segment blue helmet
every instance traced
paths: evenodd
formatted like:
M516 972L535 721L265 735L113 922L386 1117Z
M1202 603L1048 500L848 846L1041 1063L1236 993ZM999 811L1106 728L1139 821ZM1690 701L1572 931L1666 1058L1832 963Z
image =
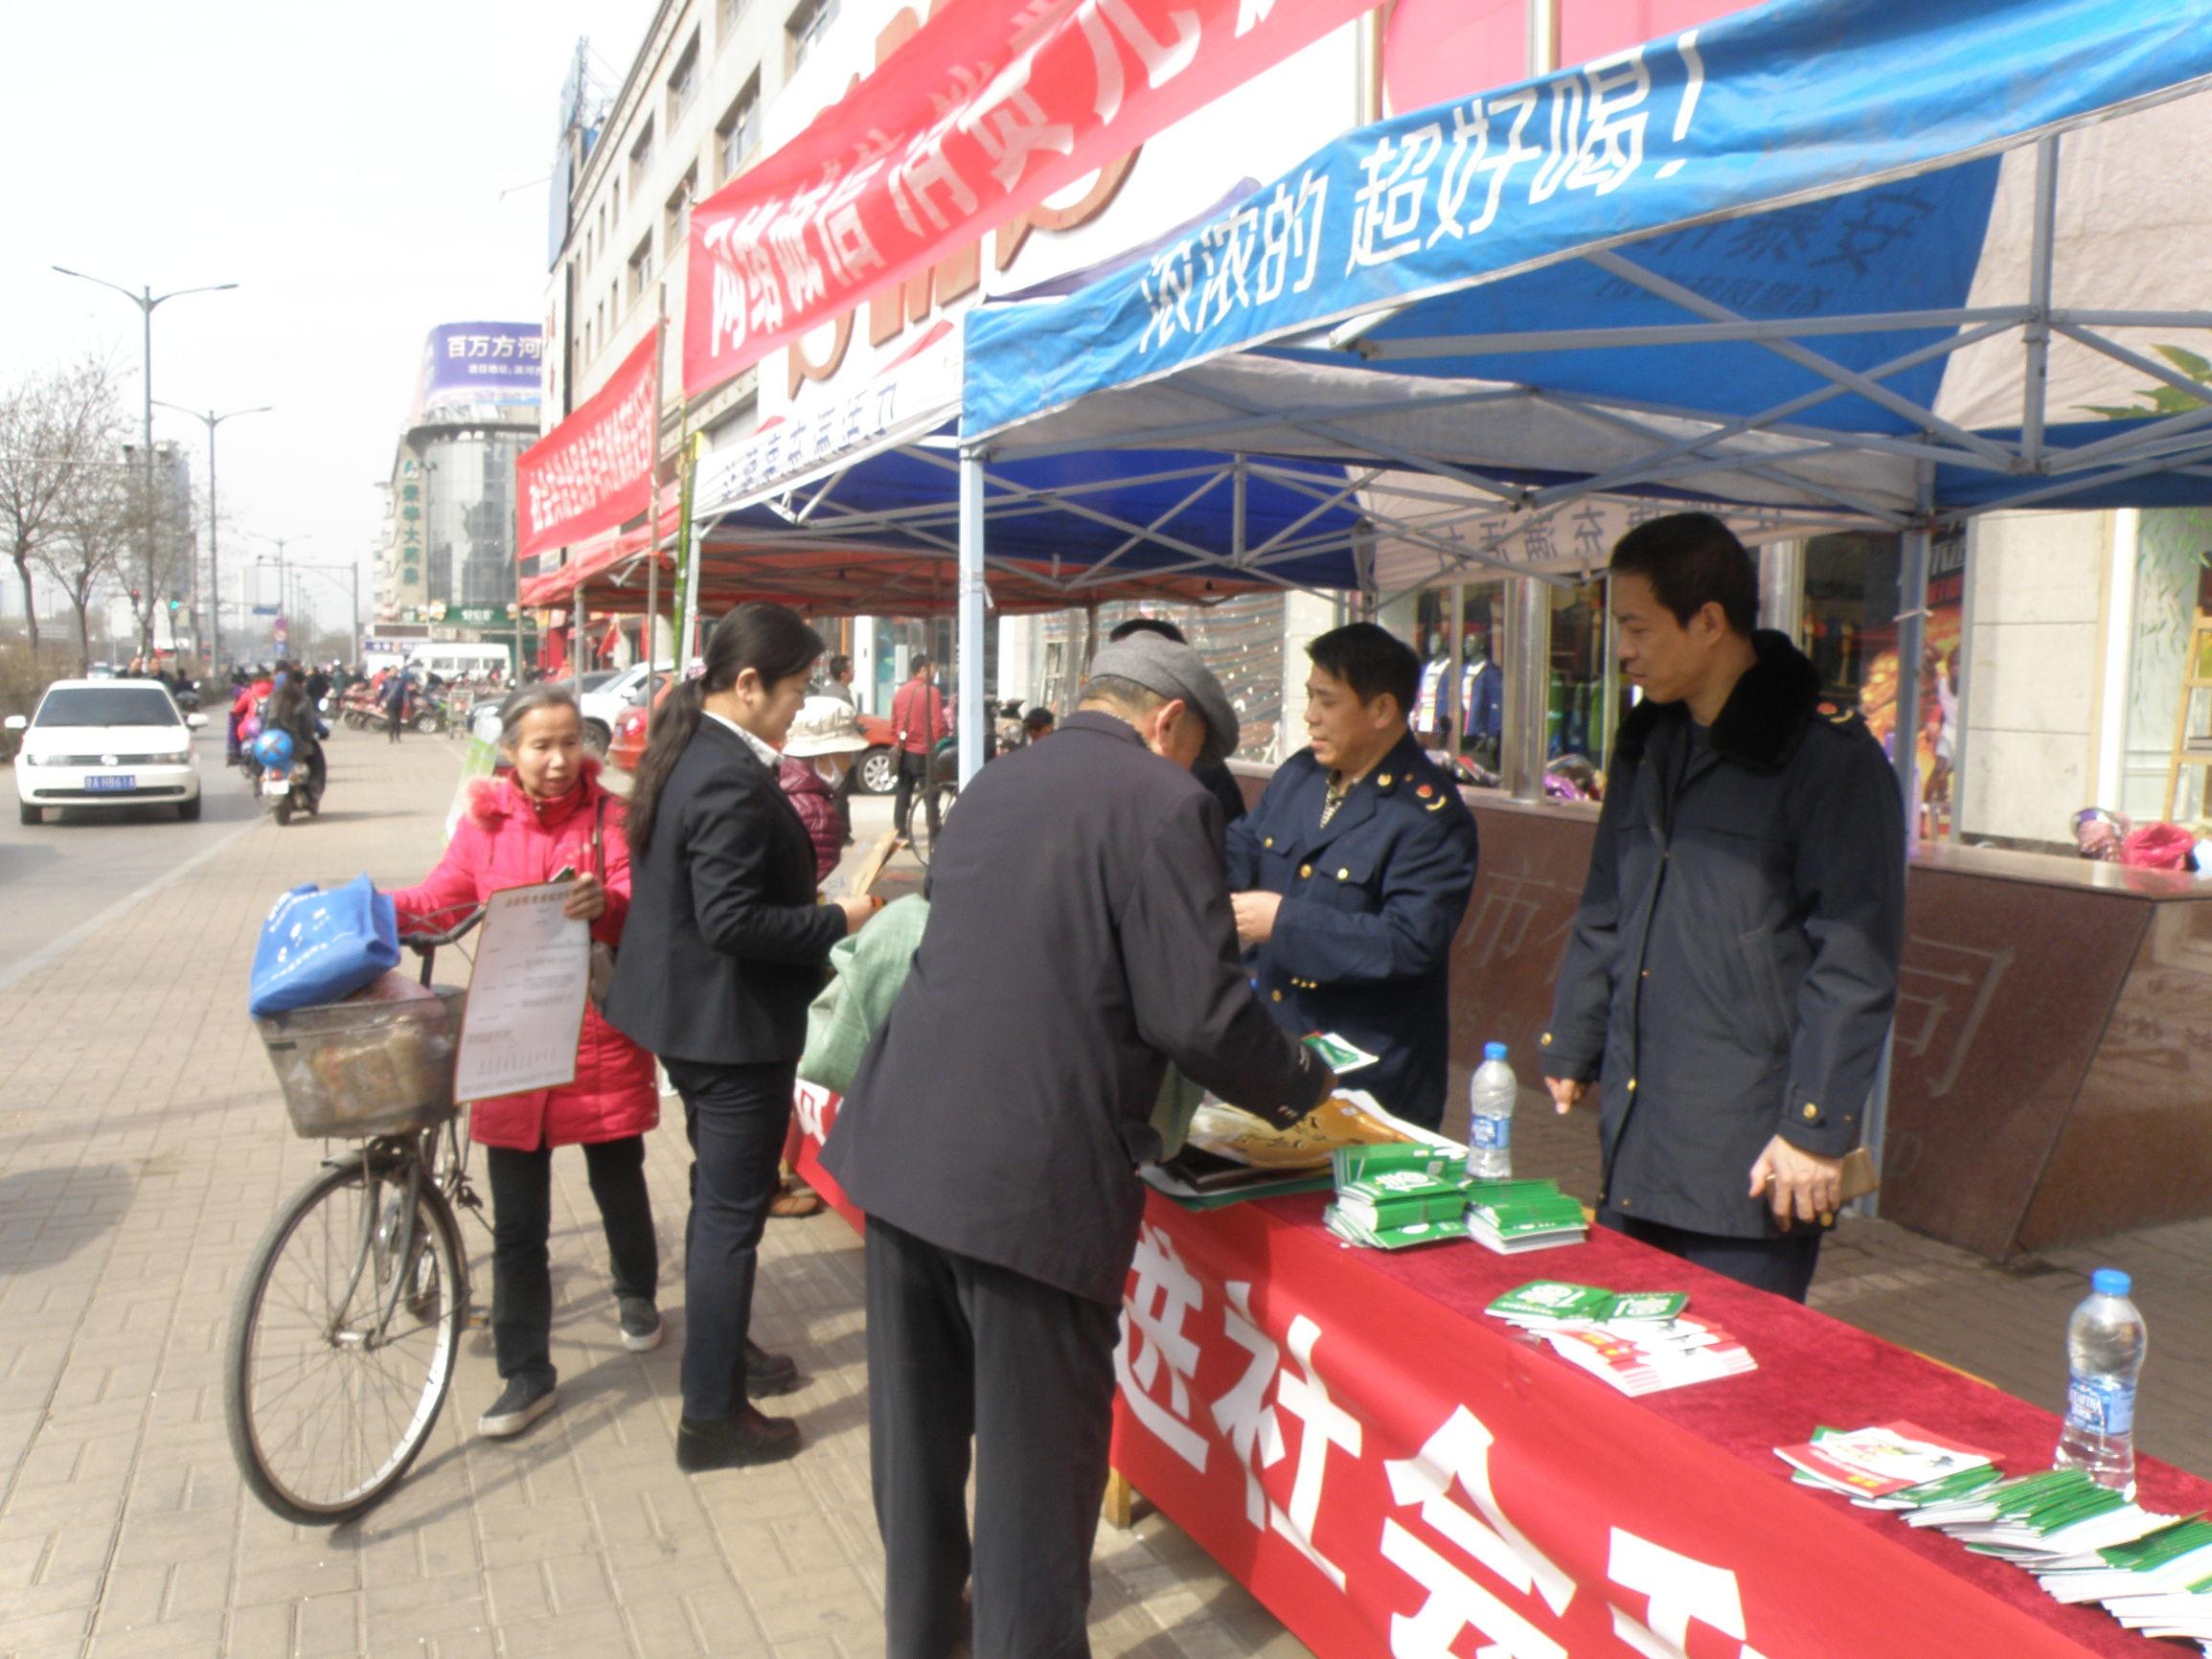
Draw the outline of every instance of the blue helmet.
M255 760L267 770L287 770L292 762L294 746L290 735L284 730L273 730L262 731L253 741L251 751Z

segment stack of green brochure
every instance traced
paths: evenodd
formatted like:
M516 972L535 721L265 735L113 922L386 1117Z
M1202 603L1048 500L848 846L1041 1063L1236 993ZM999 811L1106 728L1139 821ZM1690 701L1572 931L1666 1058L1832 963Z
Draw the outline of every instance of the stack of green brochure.
M1465 1148L1418 1145L1342 1147L1332 1155L1336 1199L1324 1213L1325 1223L1341 1238L1361 1246L1390 1249L1465 1237L1464 1217L1469 1202Z
M1777 1450L1795 1469L1799 1482L1846 1491L1860 1506L1895 1510L1909 1527L1940 1529L1975 1553L2015 1563L2032 1573L2054 1599L2068 1604L2100 1603L2122 1624L2147 1636L2191 1641L2212 1654L2212 1524L2200 1515L2176 1516L2144 1510L2124 1493L2097 1485L2085 1470L2064 1467L2007 1479L1982 1455L1903 1423L1846 1434L1820 1428L1806 1445ZM1921 1474L1938 1450L1958 1464L1962 1452L1977 1461L1910 1485L1897 1485L1897 1474ZM1823 1464L1852 1465L1841 1479Z
M1468 1236L1499 1253L1517 1253L1584 1241L1587 1223L1580 1201L1561 1192L1552 1180L1507 1180L1476 1183L1471 1193L1465 1226Z

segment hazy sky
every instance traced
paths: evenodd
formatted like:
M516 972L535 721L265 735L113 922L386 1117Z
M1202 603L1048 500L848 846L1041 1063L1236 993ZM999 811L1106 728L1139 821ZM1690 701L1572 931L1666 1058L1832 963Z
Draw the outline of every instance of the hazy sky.
M380 497L427 330L445 320L543 320L547 260L546 187L561 85L578 35L589 35L610 92L655 11L652 0L394 0L374 8L307 0L126 0L77 5L0 0L0 153L8 156L9 230L0 239L0 381L92 351L115 362L135 422L140 384L140 311L121 296L53 273L54 263L156 291L235 281L237 291L179 298L154 311L154 397L216 412L266 403L277 410L221 425L218 476L226 570L271 547L241 533L309 537L288 556L301 563L351 564L370 553L380 523ZM204 424L157 406L154 435L186 443L203 488ZM331 587L322 616L341 622L345 600Z

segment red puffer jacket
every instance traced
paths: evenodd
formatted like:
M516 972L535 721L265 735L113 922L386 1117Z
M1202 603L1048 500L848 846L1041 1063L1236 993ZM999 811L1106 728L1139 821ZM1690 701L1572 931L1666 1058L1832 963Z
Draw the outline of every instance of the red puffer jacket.
M599 785L597 765L589 761L579 786L553 801L534 801L511 778L479 781L441 863L420 886L392 894L402 933L413 923L427 931L448 927L497 889L545 882L565 866L581 874L601 873L592 852L593 831L604 803L604 878L607 893L606 909L591 928L594 939L619 945L630 894L629 858L621 828L625 804ZM480 1144L520 1149L613 1140L651 1130L658 1123L659 1105L653 1057L585 1006L575 1081L562 1087L476 1102L472 1113L472 1138Z
M848 830L846 820L832 787L808 761L785 758L780 764L779 783L808 829L814 852L818 883L827 879L839 863Z

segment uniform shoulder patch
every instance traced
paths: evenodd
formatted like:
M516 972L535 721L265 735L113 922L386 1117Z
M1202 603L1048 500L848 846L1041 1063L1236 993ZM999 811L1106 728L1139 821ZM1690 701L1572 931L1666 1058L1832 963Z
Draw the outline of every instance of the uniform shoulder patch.
M1833 699L1823 698L1815 705L1815 711L1819 717L1831 724L1847 727L1856 724L1864 724L1859 711L1854 706Z

